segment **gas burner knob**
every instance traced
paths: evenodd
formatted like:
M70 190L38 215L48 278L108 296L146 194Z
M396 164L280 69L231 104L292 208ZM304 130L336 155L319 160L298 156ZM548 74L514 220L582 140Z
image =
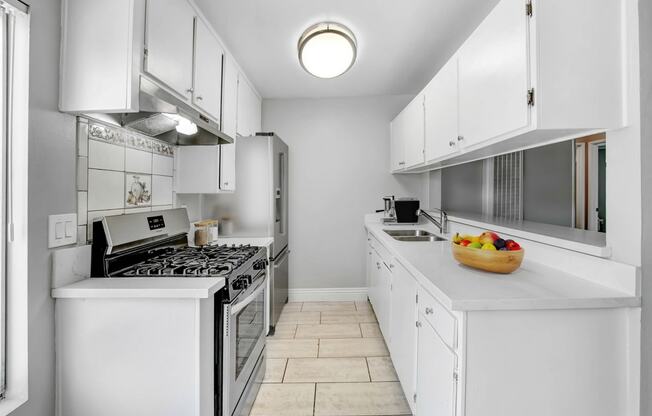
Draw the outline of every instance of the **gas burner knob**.
M250 286L253 280L252 276L250 275L241 275L238 280L242 280L246 282L246 285L247 287Z
M232 284L233 289L237 290L241 290L246 289L247 285L246 286L246 281L238 279L239 280L234 281Z
M253 269L256 270L261 270L265 269L268 263L269 262L265 259L261 259L261 260L255 262L253 266Z

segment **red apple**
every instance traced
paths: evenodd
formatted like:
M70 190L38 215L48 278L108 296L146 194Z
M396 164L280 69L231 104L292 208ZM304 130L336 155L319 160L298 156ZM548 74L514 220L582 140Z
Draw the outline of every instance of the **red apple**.
M521 249L520 245L513 240L507 240L505 243L505 247L510 251L517 251Z
M460 245L465 246L465 247L469 245L472 242L469 240L465 239L460 242Z

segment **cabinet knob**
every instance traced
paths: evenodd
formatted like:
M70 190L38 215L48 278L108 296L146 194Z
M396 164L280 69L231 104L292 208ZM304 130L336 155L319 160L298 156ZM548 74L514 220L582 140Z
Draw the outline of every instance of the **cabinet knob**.
M185 91L189 93L195 92L194 91L194 89L193 88L189 88Z
M464 140L464 137L462 136L458 136L457 139L458 142L460 142Z
M403 166L401 165L405 165L405 162L399 162L398 165Z
M455 146L455 141L451 141L453 140L449 141L449 147L451 147Z
M395 266L395 265L390 263L390 268L394 268Z
M427 307L425 309L425 313L426 315L430 315L434 313L434 312L433 308Z
M416 327L419 328L423 325L421 323L420 321L416 321Z
M200 101L204 99L203 98L202 96L197 96L196 99Z
M229 182L224 182L223 184L226 186L230 185L229 184Z

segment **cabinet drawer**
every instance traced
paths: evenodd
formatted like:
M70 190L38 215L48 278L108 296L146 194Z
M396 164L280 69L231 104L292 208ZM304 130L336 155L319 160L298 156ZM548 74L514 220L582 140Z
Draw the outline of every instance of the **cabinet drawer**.
M392 260L392 257L390 253L373 235L369 233L368 236L369 245L376 251L384 263L389 267Z
M420 287L418 300L419 314L425 318L437 332L445 343L452 349L457 349L457 320L450 312L427 292Z

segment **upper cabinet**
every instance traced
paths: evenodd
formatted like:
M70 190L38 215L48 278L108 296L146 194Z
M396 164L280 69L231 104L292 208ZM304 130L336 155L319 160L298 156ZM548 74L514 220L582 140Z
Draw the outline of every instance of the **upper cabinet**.
M418 172L545 144L553 141L623 127L623 40L621 0L607 0L598 7L588 0L568 2L517 0L501 0L422 92L425 97L425 158L417 163L416 156L421 149L420 120L413 120L414 125L400 128L402 132L413 131L403 138L403 148L399 149L394 135L396 119L392 123L392 150L403 154L400 159L405 162L404 169L390 168L394 172ZM400 158L392 154L392 161Z
M393 160L391 165L396 164L396 168L392 166L392 170L408 168L424 163L425 144L424 127L424 98L423 94L418 94L397 117L391 122L391 137L392 147L399 149L403 156L395 163Z
M193 91L193 53L195 12L189 3L184 0L148 0L146 10L146 25L144 71L152 76L189 101Z
M458 123L458 62L455 56L442 68L437 76L424 88L425 102L425 161L428 162L446 157L457 152L459 138Z
M459 51L459 79L460 135L465 146L470 146L491 138L517 131L528 126L530 111L527 101L527 92L530 87L528 56L528 17L525 11L523 0L502 0L494 9L491 14L476 30Z
M262 103L261 99L253 88L244 76L239 76L238 83L237 125L237 134L240 136L252 136L261 131L261 121Z
M163 90L174 95L220 126L230 136L235 138L239 118L244 117L243 126L249 132L260 130L261 100L253 87L246 82L246 91L238 87L238 79L247 80L238 65L227 52L216 34L194 2L188 0L63 0L60 84L60 111L76 113L129 113L140 111L139 95L141 79L150 81ZM244 103L238 102L238 93L243 97ZM222 74L224 64L226 73Z
M214 118L219 120L221 113L222 91L222 82L223 60L224 52L219 42L211 32L205 22L197 17L195 25L195 48L194 71L193 104L207 112ZM225 131L223 125L221 130Z

